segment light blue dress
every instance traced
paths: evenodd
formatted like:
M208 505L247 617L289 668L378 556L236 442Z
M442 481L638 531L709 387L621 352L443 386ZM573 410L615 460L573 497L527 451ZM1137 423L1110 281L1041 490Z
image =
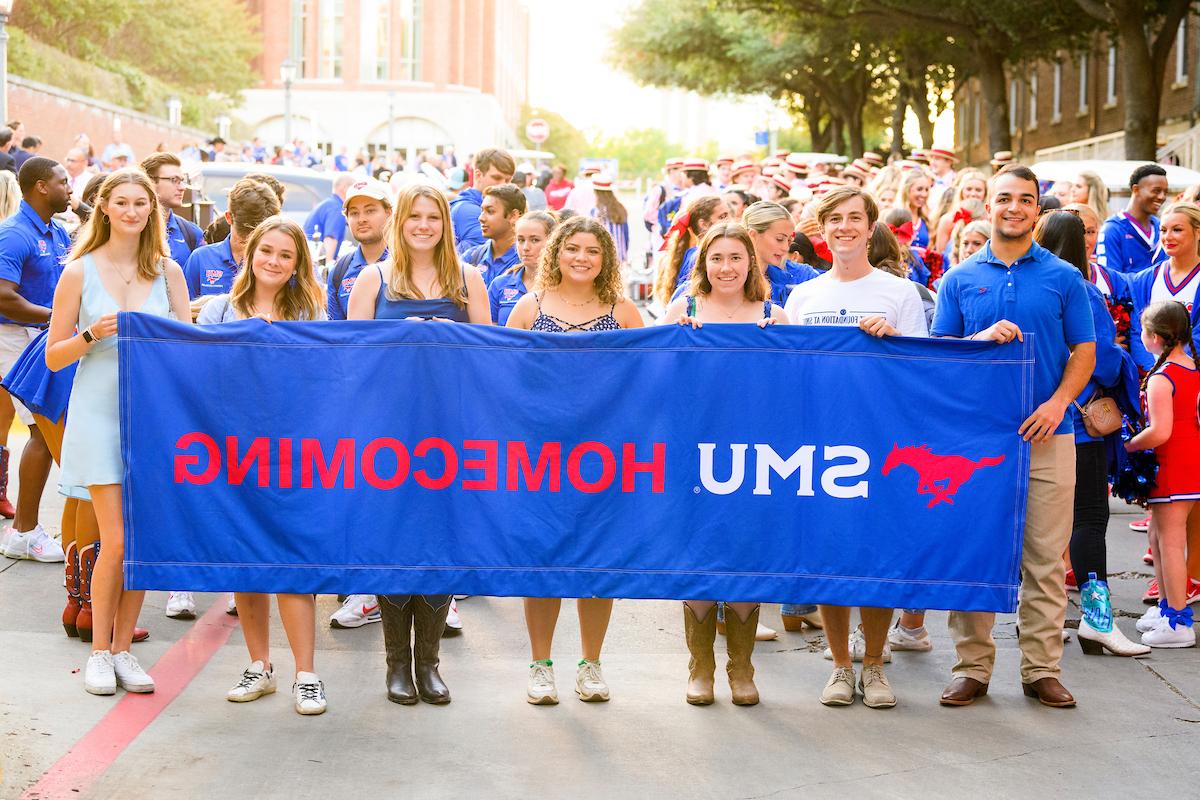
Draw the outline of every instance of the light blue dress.
M123 483L124 473L120 436L117 337L111 336L99 341L80 359L71 393L62 448L60 491L69 497L88 498L87 486ZM122 310L103 285L92 254L82 256L83 277L78 326L82 330L98 321L102 316ZM148 296L139 311L161 317L171 317L164 270L154 282Z

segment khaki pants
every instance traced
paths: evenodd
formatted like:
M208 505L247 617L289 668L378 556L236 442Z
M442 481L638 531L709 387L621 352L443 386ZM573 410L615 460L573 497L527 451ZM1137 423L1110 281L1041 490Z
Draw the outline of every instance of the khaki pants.
M1072 528L1075 479L1075 448L1073 434L1054 435L1049 441L1032 445L1028 496L1021 565L1021 583L1018 613L1021 681L1031 683L1042 678L1059 676L1063 645L1061 636L1067 603L1063 554L1069 542ZM954 677L968 677L989 684L995 661L995 644L992 636L995 614L988 612L950 612L949 627L955 641L958 659L953 671Z

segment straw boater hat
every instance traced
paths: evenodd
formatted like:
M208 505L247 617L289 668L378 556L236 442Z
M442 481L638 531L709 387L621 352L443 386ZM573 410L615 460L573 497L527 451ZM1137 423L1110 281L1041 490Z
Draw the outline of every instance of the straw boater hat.
M743 159L733 162L731 169L731 176L735 177L741 173L755 170L755 164L751 161Z
M990 163L992 167L998 169L1008 164L1013 162L1014 157L1012 151L998 151L994 153Z
M776 186L783 190L785 194L790 194L793 185L792 181L784 176L778 174L774 174L771 179L775 186Z
M855 176L864 181L870 177L869 167L864 168L862 160L858 159L843 169L842 174Z
M613 179L609 174L602 172L595 176L592 182L592 185L594 189L602 191L612 191L613 187Z
M957 163L959 159L955 153L951 150L940 148L935 148L925 151L927 157L938 157L946 159L953 163Z
M668 169L681 168L684 163L684 159L680 157L673 157L666 159L664 167Z
M909 160L924 165L928 165L929 161L928 156L928 151L924 149L914 149L911 154Z
M862 160L866 162L871 167L878 168L882 168L885 164L884 158L878 153L872 151L868 151L862 154Z
M699 170L707 172L709 168L708 164L705 160L697 158L690 158L683 163L683 167L686 171Z
M771 157L780 161L781 163L790 153L790 151L785 149L786 150L777 150L773 152Z
M789 153L785 160L785 167L795 172L808 172L808 166L807 161L798 153Z
M730 156L719 156L715 162L717 166L726 165L732 165L734 162L734 158Z

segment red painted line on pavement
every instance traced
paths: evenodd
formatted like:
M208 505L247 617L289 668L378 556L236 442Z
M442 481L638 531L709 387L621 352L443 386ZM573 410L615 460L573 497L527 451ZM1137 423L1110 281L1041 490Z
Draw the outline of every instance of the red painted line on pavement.
M223 595L194 624L188 632L168 649L149 672L156 682L156 691L151 694L125 693L111 710L42 776L40 780L21 795L21 800L57 800L61 798L79 798L111 766L123 751L169 704L175 700L228 639L237 624L237 619L225 613ZM106 698L88 698L87 702L105 702ZM82 694L77 702L86 702Z

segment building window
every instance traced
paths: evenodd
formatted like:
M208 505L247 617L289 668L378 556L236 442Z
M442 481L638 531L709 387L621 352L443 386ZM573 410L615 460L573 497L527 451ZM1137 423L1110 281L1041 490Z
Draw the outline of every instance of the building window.
M973 103L973 131L972 140L974 144L979 144L981 140L981 116L982 98L977 94L972 97Z
M320 7L318 23L319 65L318 77L324 79L338 79L342 78L343 58L343 40L344 0L320 0Z
M1179 86L1186 85L1188 79L1187 34L1186 17L1180 24L1177 34L1175 45L1175 68L1174 85Z
M390 78L390 57L391 43L390 39L391 5L390 0L361 0L360 33L360 50L362 57L361 76L365 81L386 80Z
M1089 58L1087 53L1083 53L1079 55L1078 64L1078 83L1079 87L1078 110L1079 114L1086 114L1089 106L1088 102L1089 88Z
M1110 45L1107 56L1107 77L1106 106L1112 106L1116 104L1117 100L1117 49L1116 45Z
M1061 95L1062 81L1062 63L1057 60L1054 64L1052 95L1052 123L1057 123L1061 121L1062 113Z
M1035 69L1029 76L1029 108L1027 128L1031 130L1036 129L1038 122L1037 112L1038 110L1038 91L1039 87L1038 74Z
M310 62L307 56L309 43L308 30L308 24L310 9L310 4L308 0L302 0L299 4L299 19L293 23L295 27L295 42L298 48L296 59L298 63L297 70L297 75L301 78L309 77Z
M421 54L422 20L423 13L422 0L398 0L398 29L396 33L399 43L398 78L402 80L417 81L421 80Z
M1009 114L1010 132L1015 133L1018 129L1018 120L1017 109L1019 97L1018 88L1018 82L1015 78L1010 80L1009 101Z

